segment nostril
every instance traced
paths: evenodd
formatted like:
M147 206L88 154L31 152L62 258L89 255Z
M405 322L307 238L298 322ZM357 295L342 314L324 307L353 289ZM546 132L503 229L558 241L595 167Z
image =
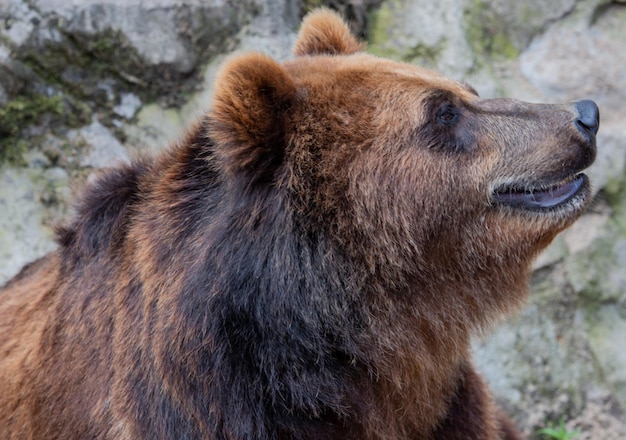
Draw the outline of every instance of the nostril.
M594 135L597 134L599 127L599 110L597 105L592 100L583 100L577 102L574 104L579 116L576 120L576 123L579 129L583 131L584 134L590 134Z

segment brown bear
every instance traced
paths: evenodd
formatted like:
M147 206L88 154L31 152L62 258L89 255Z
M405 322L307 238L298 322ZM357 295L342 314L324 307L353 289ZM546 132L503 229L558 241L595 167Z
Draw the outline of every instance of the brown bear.
M565 105L530 104L508 99L480 99L472 88L427 70L368 55L336 14L323 9L306 17L295 47L295 59L281 64L262 54L247 54L228 61L219 74L212 108L183 140L155 159L144 159L104 173L82 193L73 220L58 231L59 249L22 270L0 293L0 439L360 439L518 439L515 428L496 407L471 362L469 338L524 302L532 258L581 214L591 199L588 179L580 172L594 161L599 110L591 100Z

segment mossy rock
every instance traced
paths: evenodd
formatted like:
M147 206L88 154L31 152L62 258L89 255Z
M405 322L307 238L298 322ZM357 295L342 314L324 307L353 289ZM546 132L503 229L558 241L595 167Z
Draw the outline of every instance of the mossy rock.
M63 113L64 106L62 98L59 95L49 96L38 94L21 95L10 101L5 105L0 108L0 162L6 162L12 164L22 164L22 154L29 149L29 143L26 139L20 138L21 131L26 127L31 125L40 123L46 116L51 117L60 117Z
M626 301L626 275L623 270L626 265L626 232L623 217L614 215L607 223L601 235L588 250L570 256L564 260L570 282L579 293L585 307L593 307L597 304L606 303L621 303Z
M495 12L485 0L473 0L473 3L464 12L466 27L466 36L468 43L474 52L482 59L514 59L518 57L520 53L520 48L516 47L509 34L507 28L507 22Z
M442 39L433 44L427 44L422 41L397 41L394 37L398 36L393 34L398 12L402 10L403 6L401 2L397 0L385 1L378 9L371 12L368 18L369 22L368 47L369 52L382 57L392 59L403 62L414 64L429 68L436 68L439 59L448 42L446 39Z
M63 109L63 103L60 96L48 96L35 94L28 96L19 96L8 103L0 109L0 135L9 136L17 135L23 126L36 122L43 114L49 113L56 114L61 114Z
M108 103L106 93L100 86L103 80L108 79L115 81L116 89L132 89L146 100L154 100L166 93L167 86L163 85L172 75L159 68L146 69L145 64L135 49L119 31L110 30L93 35L75 33L66 33L60 42L47 41L44 47L28 47L16 54L19 60L30 67L44 83L52 85L78 98L91 100L101 105Z

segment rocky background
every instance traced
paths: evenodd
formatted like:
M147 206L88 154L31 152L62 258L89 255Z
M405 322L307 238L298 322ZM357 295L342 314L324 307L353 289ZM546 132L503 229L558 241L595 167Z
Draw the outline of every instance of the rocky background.
M55 248L51 226L68 215L73 192L93 170L164 148L209 106L214 73L227 54L237 51L261 50L281 60L289 57L300 19L307 10L323 4L341 11L375 54L438 69L454 78L470 81L483 97L509 96L531 101L570 101L587 97L599 103L602 117L597 161L590 173L597 194L592 208L574 227L563 233L537 262L530 303L519 316L500 325L492 336L475 343L476 362L499 399L530 437L539 438L538 429L562 422L569 434L578 430L577 439L625 439L626 435L626 0L309 0L142 0L0 0L0 285L17 272L21 266Z

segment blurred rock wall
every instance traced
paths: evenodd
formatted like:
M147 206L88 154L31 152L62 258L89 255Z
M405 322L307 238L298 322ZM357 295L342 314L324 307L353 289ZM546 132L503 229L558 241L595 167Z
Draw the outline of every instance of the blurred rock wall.
M580 439L626 439L626 126L626 0L439 0L241 0L160 0L131 2L124 0L0 0L0 284L16 273L22 265L55 248L51 226L68 215L74 186L79 186L94 169L109 166L143 152L157 151L167 146L209 105L214 72L227 55L235 51L260 50L279 59L288 59L301 17L311 7L326 4L343 12L358 33L368 40L371 53L440 70L452 77L470 82L483 97L508 96L531 101L570 101L588 97L600 105L602 121L598 141L598 159L590 173L597 195L592 208L576 225L562 234L537 262L531 302L518 317L503 322L489 338L476 341L476 362L499 399L530 435L550 421L564 420L569 429L581 429Z

